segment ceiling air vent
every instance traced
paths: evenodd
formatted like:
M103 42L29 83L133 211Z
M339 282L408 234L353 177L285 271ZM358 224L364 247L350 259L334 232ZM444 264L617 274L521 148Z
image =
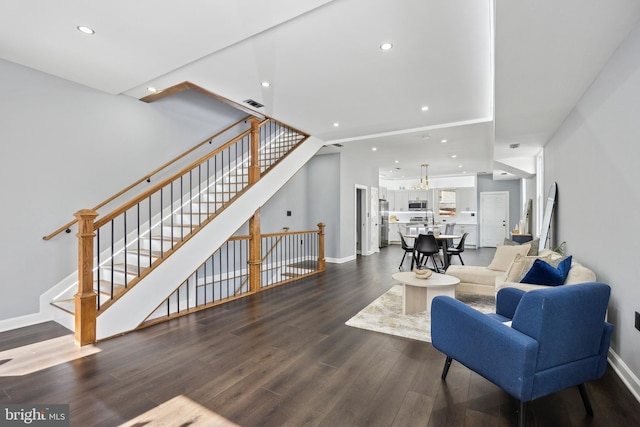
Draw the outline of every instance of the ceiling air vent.
M343 147L343 144L337 143L335 143L331 145L334 145L332 146L339 147Z
M513 143L515 144L511 144L508 146L512 149L514 149L519 148L520 144L518 143Z
M264 107L264 105L257 102L251 99L246 99L248 100L244 100L243 102L248 104L256 108L260 108Z

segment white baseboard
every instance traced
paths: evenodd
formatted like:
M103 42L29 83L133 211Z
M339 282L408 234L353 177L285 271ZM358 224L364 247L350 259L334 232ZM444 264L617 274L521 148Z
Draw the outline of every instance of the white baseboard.
M7 319L0 321L0 332L16 329L37 324L52 320L50 316L39 313L36 313L28 315Z
M640 379L635 375L618 355L610 347L608 360L610 364L616 373L638 401L640 402Z
M342 258L325 258L325 260L326 262L339 264L344 263L355 260L357 258L356 255L353 255L348 257Z

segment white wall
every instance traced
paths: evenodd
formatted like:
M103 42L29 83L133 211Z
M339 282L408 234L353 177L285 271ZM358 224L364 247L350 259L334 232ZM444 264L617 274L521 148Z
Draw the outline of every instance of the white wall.
M361 185L367 187L367 204L369 204L369 200L371 193L371 187L378 187L378 173L377 166L362 163L364 159L357 157L351 157L347 152L341 152L340 157L340 250L339 258L342 259L352 258L356 256L356 248L355 201L356 185ZM369 242L369 237L363 237L363 242ZM375 173L371 170L375 168Z
M340 155L336 154L314 156L304 167L261 208L261 228L263 233L278 232L285 226L289 226L291 231L316 229L319 222L325 223L325 258L340 258L339 248L340 238L340 207L339 198L340 176ZM287 218L286 211L291 211L292 215Z
M640 144L638 140L640 133L640 30L639 25L617 51L561 127L545 147L545 189L554 181L558 183L556 242L566 241L569 253L582 263L594 270L598 279L611 285L612 292L608 315L615 328L611 347L631 371L626 378L629 383L640 378L640 331L634 329L634 313L640 310L640 239L637 232L640 222L637 217L640 210ZM636 396L640 396L640 384L635 383Z
M222 125L212 121L207 123L176 114L166 106L147 104L125 96L113 96L0 59L0 181L3 185L3 208L0 212L0 225L3 237L0 246L0 320L28 315L39 311L39 295L76 269L77 255L75 233L59 235L50 241L43 241L43 237L73 219L73 213L83 208L91 208L147 173L221 129Z
M513 230L519 222L523 210L520 202L521 196L520 180L494 180L491 175L486 174L484 175L479 175L477 179L477 184L478 198L481 192L501 191L505 191L509 192L509 230ZM478 202L478 208L480 205L479 200ZM479 218L477 222L481 222Z

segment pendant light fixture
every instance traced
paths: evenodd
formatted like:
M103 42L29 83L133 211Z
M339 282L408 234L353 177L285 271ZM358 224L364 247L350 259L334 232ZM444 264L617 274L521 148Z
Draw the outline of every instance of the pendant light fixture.
M428 164L422 164L421 167L420 188L420 189L427 190L429 189L428 176Z

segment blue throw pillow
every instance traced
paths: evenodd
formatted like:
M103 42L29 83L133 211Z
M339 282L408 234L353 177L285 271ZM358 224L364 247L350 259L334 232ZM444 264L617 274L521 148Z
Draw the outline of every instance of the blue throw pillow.
M534 263L520 283L555 286L564 284L564 283L571 267L572 257L571 255L560 262L557 268L540 259L536 259Z

